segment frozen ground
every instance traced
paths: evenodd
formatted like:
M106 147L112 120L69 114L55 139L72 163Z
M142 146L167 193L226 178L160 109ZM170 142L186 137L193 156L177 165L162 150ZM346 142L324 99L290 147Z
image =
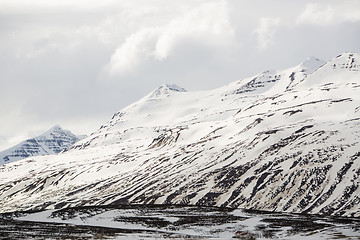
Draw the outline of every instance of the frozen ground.
M237 231L249 232L258 239L360 239L360 219L342 218L331 218L318 216L261 212L253 211L235 210L224 208L189 206L152 206L139 205L135 206L111 206L71 208L56 210L50 210L33 213L9 213L0 215L0 239L125 239L233 239Z

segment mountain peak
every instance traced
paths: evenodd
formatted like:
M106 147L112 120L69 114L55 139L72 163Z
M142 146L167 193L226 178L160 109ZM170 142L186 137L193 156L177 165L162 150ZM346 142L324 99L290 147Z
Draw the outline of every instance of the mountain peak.
M359 71L360 67L360 54L359 54L355 52L348 52L341 54L336 57L332 59L326 64L324 65L324 69L326 69L326 71L330 71L335 70L335 72L339 71L346 72L355 72Z
M183 88L178 86L179 85L173 84L164 84L160 86L156 91L160 90L161 91L165 89L168 90L176 92L185 92L187 91Z
M64 134L69 135L73 135L70 131L66 130L65 130L59 125L57 124L55 125L45 132L39 136L37 137L52 137L54 135Z
M310 74L317 70L317 69L325 64L326 64L326 62L322 60L312 56L310 57L309 57L303 62L300 65L302 69L303 70L308 74Z
M173 93L176 92L185 92L187 91L183 88L178 86L179 85L173 84L163 84L155 90L150 94L149 98L158 98L162 96L168 96Z
M62 127L59 125L57 124L53 126L53 127L48 130L48 132L63 131Z
M328 64L329 65L334 69L347 69L350 71L359 71L360 61L360 54L359 54L355 52L347 52L337 56L337 57L331 60L330 61Z
M360 54L352 52L348 52L339 55L326 63L315 69L313 68L312 72L305 72L309 76L298 86L302 88L306 88L318 85L319 86L326 84L342 84L350 82L356 82L358 78L358 73L360 65ZM308 63L308 65L314 63L314 59ZM304 65L308 62L305 60ZM306 69L303 70L307 71Z
M6 163L11 162L32 156L54 154L56 154L66 149L85 136L77 136L68 130L65 130L58 125L56 125L51 128L42 134L36 137L28 139L10 148L0 152L0 165Z

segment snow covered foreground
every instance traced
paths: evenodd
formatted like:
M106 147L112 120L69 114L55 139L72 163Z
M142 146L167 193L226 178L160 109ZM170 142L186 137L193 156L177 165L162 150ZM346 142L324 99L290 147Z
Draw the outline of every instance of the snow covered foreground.
M313 240L332 239L359 239L360 221L355 219L334 218L315 216L248 211L210 207L188 206L166 206L162 205L152 206L137 205L123 206L111 206L81 207L56 210L46 210L41 212L31 213L0 214L0 237L5 236L12 240L23 239L116 239L231 239L299 239ZM17 231L12 231L13 225ZM7 223L3 224L2 218Z
M312 57L300 65L281 71L267 71L211 91L190 92L173 85L165 85L115 114L111 120L90 136L77 143L66 152L52 156L33 157L0 166L0 212L22 210L38 210L79 206L119 204L177 204L226 207L285 212L360 217L360 132L360 77L359 73L360 57L358 53L345 53L326 63Z

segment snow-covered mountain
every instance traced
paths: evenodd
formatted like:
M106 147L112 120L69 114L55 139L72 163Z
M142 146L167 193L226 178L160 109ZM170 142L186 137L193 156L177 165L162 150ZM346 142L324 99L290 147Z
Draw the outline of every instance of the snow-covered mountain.
M56 125L44 133L39 136L26 140L10 148L0 152L0 164L8 163L22 159L32 156L55 154L59 153L67 148L71 146L76 142L85 137L86 136L77 136L67 130L62 129L60 126Z
M181 204L219 206L285 212L322 214L360 217L360 75L359 71L360 57L358 53L344 53L326 63L315 58L311 58L295 67L280 71L267 71L252 77L244 79L210 91L190 92L173 85L165 85L115 114L113 118L90 136L78 142L60 155L29 158L0 167L0 211L59 208L88 205L129 204Z

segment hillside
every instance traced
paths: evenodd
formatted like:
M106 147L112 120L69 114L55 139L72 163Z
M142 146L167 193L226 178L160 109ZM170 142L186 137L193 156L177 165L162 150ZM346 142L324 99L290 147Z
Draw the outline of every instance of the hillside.
M113 118L88 137L78 142L65 152L52 156L33 157L0 166L0 211L59 208L74 206L120 204L179 204L216 206L286 212L360 217L360 158L360 127L360 77L359 73L360 57L357 53L344 53L326 63L314 58L309 59L295 67L279 71L267 71L252 77L240 80L220 88L209 91L191 92L173 85L164 85L138 101L114 114Z

